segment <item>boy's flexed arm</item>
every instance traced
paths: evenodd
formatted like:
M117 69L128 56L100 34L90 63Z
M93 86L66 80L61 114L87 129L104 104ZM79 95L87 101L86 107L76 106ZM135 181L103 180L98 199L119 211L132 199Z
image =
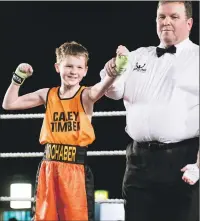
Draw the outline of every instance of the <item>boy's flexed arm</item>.
M23 63L18 66L13 75L12 81L9 87L8 88L3 101L2 107L7 110L13 110L26 109L38 106L46 103L46 97L48 90L48 88L46 88L21 96L18 95L19 93L20 86L23 84L24 80L32 75L33 71L32 67L29 64Z

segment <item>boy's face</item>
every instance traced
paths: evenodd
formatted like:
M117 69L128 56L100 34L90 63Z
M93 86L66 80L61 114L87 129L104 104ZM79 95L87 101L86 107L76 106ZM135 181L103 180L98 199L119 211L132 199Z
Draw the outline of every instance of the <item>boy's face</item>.
M86 65L86 60L85 56L77 56L67 55L60 63L56 63L55 66L57 72L60 73L62 83L69 86L74 86L78 84L86 74L88 69L88 68Z

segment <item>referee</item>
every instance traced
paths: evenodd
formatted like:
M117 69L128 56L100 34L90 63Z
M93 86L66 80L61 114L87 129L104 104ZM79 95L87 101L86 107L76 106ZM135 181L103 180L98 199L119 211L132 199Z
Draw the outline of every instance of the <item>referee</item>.
M199 46L193 43L189 37L193 25L192 12L192 3L189 1L163 1L158 2L156 24L157 22L157 32L160 42L159 47L142 47L129 53L129 63L124 74L120 76L108 90L107 95L109 98L117 100L123 98L125 107L127 112L126 119L126 131L132 140L127 147L127 161L123 184L123 195L125 202L125 221L199 221L199 208L198 204L199 190L199 186L198 182L199 176L198 149L199 151ZM106 75L115 76L115 59L111 59L106 64L100 74L102 79ZM118 46L117 53L127 49L123 46Z

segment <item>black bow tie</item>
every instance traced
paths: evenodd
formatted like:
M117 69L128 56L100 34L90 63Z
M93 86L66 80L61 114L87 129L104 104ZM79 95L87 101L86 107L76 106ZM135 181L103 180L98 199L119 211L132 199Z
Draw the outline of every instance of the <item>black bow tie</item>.
M171 47L164 49L166 48L161 48L157 47L156 50L157 56L159 57L166 53L171 53L172 54L176 53L176 47L174 45L170 46Z

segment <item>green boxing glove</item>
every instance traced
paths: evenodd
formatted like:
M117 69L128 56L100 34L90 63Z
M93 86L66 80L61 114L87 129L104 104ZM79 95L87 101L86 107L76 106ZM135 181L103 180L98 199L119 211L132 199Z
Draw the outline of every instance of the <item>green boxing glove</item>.
M32 67L28 64L23 63L18 66L13 74L12 80L15 84L20 85L22 85L25 79L32 75Z
M116 58L115 65L116 63L116 70L118 74L120 74L125 70L128 63L128 56L126 55L118 55Z

